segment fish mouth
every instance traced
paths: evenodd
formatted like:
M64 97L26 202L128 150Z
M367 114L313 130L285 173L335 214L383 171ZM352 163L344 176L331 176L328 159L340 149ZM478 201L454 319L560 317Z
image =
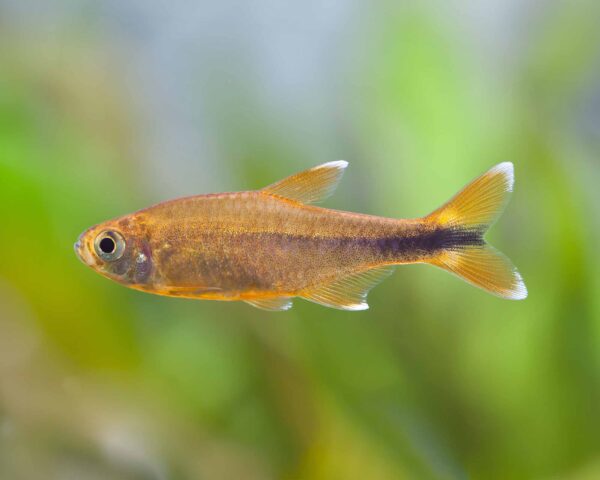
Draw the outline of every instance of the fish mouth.
M87 248L85 248L85 243L82 238L83 233L74 244L74 250L76 255L81 262L89 266L94 266L96 263L95 259L92 256Z

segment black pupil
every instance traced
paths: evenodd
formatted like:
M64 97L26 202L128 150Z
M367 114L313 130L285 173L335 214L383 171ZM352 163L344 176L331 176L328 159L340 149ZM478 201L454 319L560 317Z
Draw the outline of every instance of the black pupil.
M110 237L106 237L101 240L99 244L100 250L104 253L109 254L114 252L115 250L116 245L114 240Z

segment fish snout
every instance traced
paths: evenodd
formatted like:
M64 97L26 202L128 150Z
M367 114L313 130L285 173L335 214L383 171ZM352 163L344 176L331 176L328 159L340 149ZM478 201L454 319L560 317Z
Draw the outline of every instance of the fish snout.
M77 240L74 245L74 250L76 254L80 261L89 266L93 266L96 262L86 247L86 243L83 238L84 234L81 234Z
M81 235L80 235L77 240L74 244L74 250L76 255L82 262L87 263L84 261L83 254L83 244L82 240Z

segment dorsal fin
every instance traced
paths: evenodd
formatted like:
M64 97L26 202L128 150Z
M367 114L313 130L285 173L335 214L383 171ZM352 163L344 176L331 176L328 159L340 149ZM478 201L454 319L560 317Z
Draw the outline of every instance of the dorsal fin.
M364 310L369 308L367 301L367 296L370 290L393 272L394 266L385 265L387 266L373 268L339 278L330 283L302 292L300 296L305 299L328 307L346 310Z
M326 163L288 177L264 188L260 191L277 195L303 203L314 203L322 201L331 195L337 186L348 164L346 161L341 160Z
M289 310L292 306L292 299L285 297L277 297L275 298L258 299L250 300L244 300L249 304L255 307L263 310L274 311L282 311Z

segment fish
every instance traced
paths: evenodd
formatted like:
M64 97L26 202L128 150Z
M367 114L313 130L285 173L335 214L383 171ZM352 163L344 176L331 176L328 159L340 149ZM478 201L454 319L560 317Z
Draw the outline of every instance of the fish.
M516 300L525 299L528 293L523 279L510 260L484 240L484 234L504 210L514 186L514 168L511 162L500 163L470 183L444 205L424 217L411 219L396 219L329 209L314 205L332 195L349 163L341 160L326 163L290 176L259 190L191 196L163 202L91 227L80 235L74 247L79 259L98 273L122 285L148 293L183 298L245 302L257 308L272 311L289 311L295 298L301 298L327 307L355 311L368 309L367 296L370 290L390 275L397 265L424 263L440 268L498 297Z

